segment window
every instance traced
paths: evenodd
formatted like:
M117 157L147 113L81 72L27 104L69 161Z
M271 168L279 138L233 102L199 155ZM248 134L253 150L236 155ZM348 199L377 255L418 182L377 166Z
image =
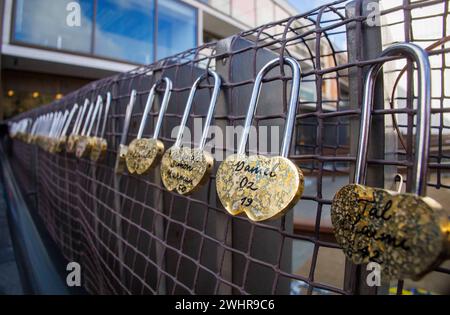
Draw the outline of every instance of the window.
M14 7L14 20L12 37L15 43L21 43L66 51L70 51L139 64L149 64L154 61L196 46L197 42L197 9L178 0L26 0L16 0ZM79 18L75 26L71 18L76 14ZM157 4L159 9L154 9Z
M95 32L95 36L94 53L98 55L112 58L125 60L141 64L147 64L153 62L153 43L154 21L154 4L153 0L130 0L126 1L120 0L103 0L97 2L97 8Z
M15 41L57 49L87 53L91 50L92 19L93 15L93 1L89 0L78 0L79 7L74 8L67 5L74 0L42 0L38 1L32 0L17 0L15 3L15 16L13 38ZM76 25L67 22L74 9L79 14L80 20Z
M196 25L197 15L195 9L180 2L175 0L158 0L158 25L157 58L160 59L174 54L196 46L197 30Z

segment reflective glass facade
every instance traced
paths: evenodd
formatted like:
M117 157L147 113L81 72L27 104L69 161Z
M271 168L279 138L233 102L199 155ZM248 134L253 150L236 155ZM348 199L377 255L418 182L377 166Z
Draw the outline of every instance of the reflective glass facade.
M196 25L197 17L197 12L190 7L175 0L158 0L158 29L157 52L158 59L163 58L196 46L197 44L197 29Z
M57 1L51 0L17 0L15 3L14 28L13 38L16 41L49 48L87 53L91 52L91 46L92 26L94 3L90 0L78 0L79 7L74 9L70 6L71 0L61 0ZM79 14L79 25L71 26L71 14L72 10L78 10Z
M197 42L197 9L176 0L38 0L16 0L14 4L14 20L12 36L13 42L17 43L91 55L140 64L147 64L159 59L196 46ZM79 13L79 20L73 18Z
M97 2L95 33L94 54L101 56L130 61L136 63L143 63L147 64L153 62L154 24L154 0L102 0Z

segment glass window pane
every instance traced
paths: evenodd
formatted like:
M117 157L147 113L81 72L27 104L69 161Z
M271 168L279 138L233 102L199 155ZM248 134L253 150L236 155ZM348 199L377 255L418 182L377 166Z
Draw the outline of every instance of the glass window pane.
M157 58L160 59L196 46L197 31L196 22L197 18L196 9L193 8L175 0L158 0L158 29Z
M153 0L100 0L97 5L95 37L94 53L98 55L143 64L147 64L153 62L153 42L154 20L154 7Z
M17 0L15 3L15 20L13 37L15 41L57 49L89 53L91 49L92 19L93 13L93 1L89 0L61 0L57 1L51 0ZM72 3L78 3L73 7Z

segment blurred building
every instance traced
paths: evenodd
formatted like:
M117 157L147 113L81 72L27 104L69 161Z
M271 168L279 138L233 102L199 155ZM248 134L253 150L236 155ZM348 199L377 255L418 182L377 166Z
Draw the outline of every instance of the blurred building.
M141 64L148 64L165 57L209 41L226 37L257 25L284 18L297 13L285 0L197 0L5 0L0 0L0 17L1 87L2 93L0 117L8 118L20 112L61 97L94 79L129 70Z

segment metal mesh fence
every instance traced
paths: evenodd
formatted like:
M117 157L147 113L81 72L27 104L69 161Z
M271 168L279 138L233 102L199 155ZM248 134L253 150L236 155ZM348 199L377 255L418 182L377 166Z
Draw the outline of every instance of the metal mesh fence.
M95 82L53 103L14 118L33 117L49 111L69 108L75 103L111 92L112 102L105 135L109 145L105 161L96 163L65 153L53 155L36 147L17 141L13 142L13 166L19 182L26 193L34 193L37 211L66 258L82 265L84 287L92 294L347 294L378 292L364 286L364 269L347 263L333 236L329 212L332 198L337 189L351 181L358 130L364 68L378 62L388 61L384 70L384 86L378 86L379 97L375 106L369 158L369 182L381 187L393 182L389 174L404 173L407 186L414 156L414 71L412 64L392 58L375 58L383 47L397 41L413 42L429 49L433 70L432 121L432 140L428 183L430 195L445 204L450 186L448 157L450 98L448 88L448 1L403 1L391 2L381 13L381 27L369 27L367 20L367 1L337 1L308 12L250 30L221 41L204 45L129 72ZM160 137L168 149L174 142L173 128L179 124L190 88L197 77L209 68L219 73L223 81L213 123L221 128L243 125L255 77L266 61L281 56L292 56L300 62L302 69L302 82L293 143L289 158L299 165L306 175L305 191L299 203L285 216L272 222L255 223L242 216L229 216L216 196L215 179L218 161L206 185L193 195L183 196L167 191L161 183L158 167L144 178L128 174L115 175L114 168L126 108L132 88L138 91L127 142L135 139L150 86L165 75L175 83ZM283 126L290 89L290 70L286 68L272 71L264 81L260 102L254 122L255 127ZM213 82L200 84L188 125L193 131L195 118L205 118ZM448 290L449 265L437 268L419 285L430 290ZM236 153L236 142L213 146L213 153ZM159 110L153 110L143 136L151 136ZM439 31L431 35L420 32L421 24L437 23ZM260 145L257 152L264 155L277 150ZM404 285L402 281L397 284L399 294ZM393 84L400 75L402 84ZM192 139L188 144L195 145L198 139ZM434 284L443 282L443 287L436 288ZM217 143L217 133L211 141ZM390 286L385 282L383 291Z

